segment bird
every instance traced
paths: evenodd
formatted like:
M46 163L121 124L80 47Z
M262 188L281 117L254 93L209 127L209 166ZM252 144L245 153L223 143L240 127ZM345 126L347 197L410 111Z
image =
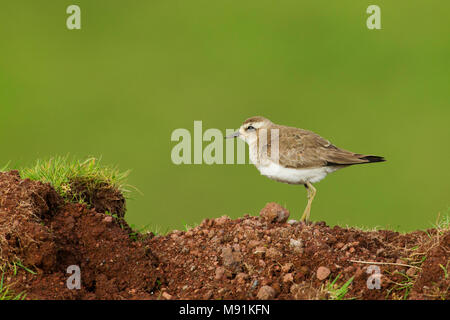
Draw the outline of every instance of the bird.
M307 197L308 201L300 220L306 223L310 220L312 203L318 190L312 185L325 178L328 174L349 166L360 164L382 162L386 161L384 157L372 155L367 155L356 153L339 148L326 139L311 131L303 129L276 124L268 119L261 116L256 116L246 119L237 131L224 138L240 138L249 145L249 161L254 164L261 174L273 180L287 184L304 185L307 191Z

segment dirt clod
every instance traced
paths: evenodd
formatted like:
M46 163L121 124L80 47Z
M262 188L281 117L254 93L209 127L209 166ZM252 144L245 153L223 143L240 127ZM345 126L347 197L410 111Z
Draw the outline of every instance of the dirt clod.
M164 292L163 291L162 296L163 298L167 300L171 300L173 298L172 295L168 294L170 293Z
M322 266L320 266L317 270L316 274L317 278L317 279L321 281L325 279L329 276L331 272L329 268Z
M267 286L267 285L260 288L257 295L257 299L262 300L270 300L275 298L276 293L274 289L270 286Z
M240 271L242 268L241 264L242 258L240 252L236 251L235 251L230 247L226 247L222 249L222 254L221 254L223 262L223 265L228 268L232 271L236 273Z
M270 223L275 222L283 223L287 221L290 215L289 210L286 209L277 203L271 202L266 205L260 212L260 217L264 220Z

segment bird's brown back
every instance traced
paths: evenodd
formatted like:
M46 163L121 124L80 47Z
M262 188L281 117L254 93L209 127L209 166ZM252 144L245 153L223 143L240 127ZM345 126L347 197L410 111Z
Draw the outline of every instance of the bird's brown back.
M271 147L271 129L278 129L279 139L279 161L282 166L290 168L315 168L327 166L345 166L366 163L384 161L384 158L376 156L370 156L351 152L337 147L329 141L310 131L302 129L273 124L267 130L266 146L262 148L270 157Z

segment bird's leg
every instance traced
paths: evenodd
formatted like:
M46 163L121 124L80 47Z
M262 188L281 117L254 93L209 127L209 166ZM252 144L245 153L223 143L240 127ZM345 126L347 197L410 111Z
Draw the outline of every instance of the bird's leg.
M307 216L308 216L308 210L310 210L310 205L309 201L310 197L310 191L307 184L304 185L307 191L307 195L308 201L307 206L306 206L304 211L301 217L300 221L305 221Z
M311 206L314 199L317 191L315 187L309 182L307 182L308 190L310 191L308 199L308 204L309 208L307 218L306 216L306 221L308 221L310 220L310 216Z
M305 185L306 188L308 193L307 196L308 198L308 202L306 207L300 220L301 221L305 221L305 222L309 221L311 208L312 202L313 201L317 191L314 187L310 182L307 182Z

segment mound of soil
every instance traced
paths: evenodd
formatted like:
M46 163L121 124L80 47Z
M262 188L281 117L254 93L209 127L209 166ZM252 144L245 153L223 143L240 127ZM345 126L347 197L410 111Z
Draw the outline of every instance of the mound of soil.
M122 218L104 214L103 208L109 206L108 197L104 197L105 206L98 210L93 206L65 203L49 184L20 179L19 174L13 171L0 174L0 261L7 285L16 292L26 292L29 299L331 299L448 299L450 281L448 277L450 238L449 229L420 231L404 234L386 230L368 232L338 227L329 228L324 222L308 224L288 220L289 211L274 203L267 204L258 217L245 216L234 221L226 217L204 220L199 226L185 232L174 231L165 236L135 234ZM81 268L81 289L68 289L66 283L71 274L66 273L71 264ZM114 195L110 201L118 201Z
M121 192L116 187L104 182L94 182L81 178L75 178L70 181L70 194L77 200L83 200L83 202L88 203L90 207L101 213L109 212L111 215L115 215L121 218L124 217L126 210L126 205L125 198Z
M270 204L261 212L262 218L246 216L240 219L232 220L226 217L203 221L201 225L187 232L173 232L165 237L156 237L148 241L162 262L161 268L171 275L169 282L162 287L168 297L176 299L327 299L338 298L336 291L352 278L348 290L343 298L372 299L447 299L450 282L443 268L449 268L450 233L436 230L421 231L405 234L385 230L369 232L338 227L330 228L322 222L307 225L294 221L280 223L267 221L264 217L264 211L273 211L273 207L279 207L278 212L286 211L277 204ZM367 271L379 267L380 288L368 289L368 278L374 274Z
M9 262L21 261L28 265L39 265L44 269L49 270L55 263L56 248L53 242L53 236L46 227L41 224L42 220L52 216L63 202L59 196L51 186L39 182L35 182L28 180L21 180L18 171L12 171L8 173L0 173L0 266Z
M131 240L129 236L129 227L121 225L123 221L88 208L84 205L65 203L50 185L28 180L21 180L17 172L0 173L0 237L1 249L0 258L6 271L6 282L16 292L26 291L28 298L35 299L138 299L149 298L160 282L159 277L163 275L157 268L157 260L146 243ZM77 265L81 270L81 290L68 290L66 282L70 275L66 271L70 265ZM21 265L25 266L36 274L24 270ZM13 274L19 269L18 276Z

